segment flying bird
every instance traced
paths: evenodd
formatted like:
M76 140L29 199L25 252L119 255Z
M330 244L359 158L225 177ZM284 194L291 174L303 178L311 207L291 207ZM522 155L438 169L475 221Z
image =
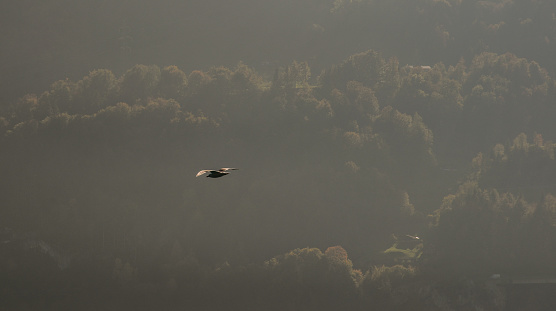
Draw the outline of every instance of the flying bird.
M197 173L196 177L198 177L207 173L209 173L206 177L214 178L218 178L226 175L230 173L229 171L234 170L239 170L236 168L222 168L218 170L202 170Z
M407 237L413 240L420 240L420 238L418 236L406 235Z

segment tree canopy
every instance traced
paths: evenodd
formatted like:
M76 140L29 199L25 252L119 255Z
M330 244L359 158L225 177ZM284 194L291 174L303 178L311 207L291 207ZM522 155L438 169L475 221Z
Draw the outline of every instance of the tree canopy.
M470 309L503 310L520 294L496 284L514 277L555 276L556 242L555 82L554 45L554 5L549 1L384 1L242 1L216 6L214 1L165 1L143 7L111 3L31 2L32 10L14 2L0 13L3 25L16 25L13 35L2 33L0 40L21 48L21 56L9 44L0 51L3 69L14 82L0 84L0 291L10 309L58 309L86 305L101 309L284 309L327 310L346 309L431 310ZM534 308L554 305L554 296L532 289L521 293ZM237 173L221 179L194 178L201 168L238 167ZM102 17L107 19L97 31L88 28ZM44 43L33 59L28 52L41 44L32 38ZM49 68L49 78L36 74ZM112 51L103 53L94 41ZM44 28L45 19L58 21ZM20 79L31 76L29 86ZM122 20L118 14L130 10Z

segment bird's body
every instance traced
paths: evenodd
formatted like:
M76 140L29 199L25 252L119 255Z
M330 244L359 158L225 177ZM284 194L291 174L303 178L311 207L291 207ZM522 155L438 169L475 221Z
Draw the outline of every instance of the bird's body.
M235 168L222 168L218 170L202 170L197 173L196 177L198 177L207 173L210 173L205 177L214 178L218 178L226 175L230 173L229 171L232 170L238 170Z

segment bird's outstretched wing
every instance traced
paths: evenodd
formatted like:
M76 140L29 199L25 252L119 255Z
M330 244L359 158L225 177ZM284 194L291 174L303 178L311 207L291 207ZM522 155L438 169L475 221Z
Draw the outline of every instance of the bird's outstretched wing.
M225 172L231 170L239 170L236 168L221 168L219 171Z
M196 177L198 177L211 171L212 170L203 170L199 171L196 175Z

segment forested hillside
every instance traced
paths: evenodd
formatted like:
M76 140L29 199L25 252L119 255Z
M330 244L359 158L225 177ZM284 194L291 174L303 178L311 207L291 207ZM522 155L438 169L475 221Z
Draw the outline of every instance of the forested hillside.
M217 7L210 21L199 23L213 1L195 1L179 6L190 14L179 20L178 2L168 0L143 8L134 7L125 20L117 19L116 3L102 2L94 11L75 11L78 6L71 1L29 2L32 11L19 2L8 6L25 18L20 21L6 14L4 23L18 24L27 19L64 16L56 25L31 34L21 27L19 35L60 40L43 48L34 59L24 53L15 57L14 47L2 48L2 67L28 69L3 86L0 119L0 296L9 310L112 309L122 310L182 309L286 310L550 310L556 301L546 289L519 291L496 285L489 276L554 276L556 255L556 93L554 51L556 7L548 1L286 1L280 4L246 1ZM121 42L126 48L116 53L88 50L78 38L86 33L88 42L121 26L120 33L135 33L140 39ZM240 169L219 179L194 178L198 170L234 167ZM282 25L278 18L289 15L289 27L275 27L274 37L263 36L257 25ZM110 17L99 30L71 28L106 14ZM67 52L66 65L84 61L70 70L57 65ZM16 35L2 34L3 41L23 44ZM180 35L204 40L185 43L176 39ZM135 32L140 20L144 22L142 38ZM164 15L169 22L150 29ZM166 31L154 45L150 36ZM139 18L145 9L153 10L149 18ZM246 34L244 41L235 41L233 34ZM209 45L216 49L210 54L202 53ZM231 18L252 17L233 24ZM226 52L227 44L242 47ZM521 45L507 36L527 41ZM188 25L215 27L189 29ZM30 85L20 81L29 76Z
M264 75L271 74L276 66L284 66L295 60L307 61L316 74L357 52L373 49L398 58L403 65L456 64L462 57L468 62L481 52L510 53L537 62L554 76L556 64L553 56L556 52L556 2L548 0L239 0L231 2L216 0L158 0L85 1L55 0L48 1L28 0L7 2L0 11L0 39L1 99L14 99L30 92L40 93L54 81L68 77L77 80L93 69L109 68L119 75L136 64L176 65L188 72L213 66L232 66L241 60Z

